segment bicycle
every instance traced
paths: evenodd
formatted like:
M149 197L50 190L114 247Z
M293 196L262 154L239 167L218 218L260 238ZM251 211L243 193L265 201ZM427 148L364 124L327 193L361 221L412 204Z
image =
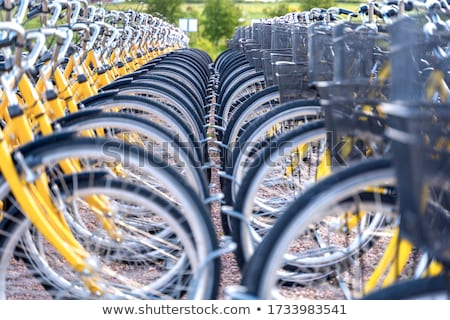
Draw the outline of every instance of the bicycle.
M245 273L243 283L251 293L257 292L258 297L271 298L274 290L288 296L303 292L300 287L323 281L341 288L339 297L351 298L366 294L380 281L386 285L395 281L399 275L409 274L404 266L421 257L409 259L412 247L409 243L397 237L395 229L399 222L394 214L397 199L395 176L391 161L387 159L365 161L358 165L353 165L332 175L308 190L289 207L263 241L257 248ZM381 263L374 269L361 259L366 250L380 243L380 238L389 234L394 236ZM429 258L425 255L416 270L412 270L418 277L426 271L429 275L442 273L442 267L432 263L427 271ZM347 240L347 235L352 229L356 235ZM352 283L346 276L354 277L359 283ZM344 247L337 236L342 231ZM372 276L367 285L368 278L361 276L365 274ZM348 125L341 130L349 131ZM326 119L342 120L342 118L330 118ZM380 278L387 272L385 280ZM400 53L398 59L405 59ZM367 120L363 120L363 125L367 125ZM332 233L327 234L327 227ZM339 117L339 110L330 110L337 112ZM352 212L350 216L344 212ZM328 284L327 289L332 290Z
M54 247L66 257L69 264L75 266L75 270L83 272L76 277L82 276L75 287L75 291L69 292L69 296L74 295L78 297L121 296L121 292L107 291L115 287L103 288L99 286L98 275L93 272L97 267L92 260L88 259L89 254L84 253L86 249L91 250L101 249L101 256L109 253L102 251L112 247L114 242L116 247L122 237L112 238L117 240L107 242L101 247L101 233L94 242L95 246L89 249L89 245L85 243L86 247L80 244L79 240L83 239L82 234L88 230L80 217L74 214L72 220L65 214L58 214L58 209L65 200L77 194L70 191L80 187L80 199L84 197L82 189L91 188L87 195L87 204L93 196L90 192L95 191L96 186L91 181L99 181L97 187L106 191L96 191L102 201L106 199L104 194L109 192L117 197L124 193L127 188L136 192L145 195L141 200L134 200L145 204L145 206L161 213L163 208L168 208L168 203L164 204L164 200L158 200L158 197L147 190L140 187L130 185L129 182L115 180L104 173L87 172L73 175L72 177L65 177L55 171L52 180L47 180L41 168L51 168L72 157L78 160L83 153L86 159L101 159L106 157L100 148L102 144L109 142L127 151L126 155L130 157L131 164L137 166L142 158L142 151L133 149L117 141L95 139L74 138L71 131L38 139L35 142L19 148L10 155L10 148L7 141L2 139L3 162L2 171L8 182L2 183L2 209L8 211L2 221L2 257L2 297L8 294L6 282L8 275L8 267L15 246L21 235L26 234L29 224L25 217L31 215L34 222ZM28 266L37 266L45 287L51 287L61 289L51 293L58 297L68 297L62 288L67 287L67 281L51 281L47 279L55 279L55 265L50 266L39 263L43 256L36 254L36 246L25 240L25 246L15 253L27 253L21 257L27 261ZM184 228L179 229L175 218L171 229L178 230L181 237L185 243L189 258L194 264L198 261L197 250L202 250L208 242L201 241L194 245L193 240L189 240L192 230ZM177 184L183 190L178 194L186 200L193 196L192 200L197 198L193 194L187 195L185 186L182 180L178 179L176 174L168 174L169 170L161 170L159 178L163 181ZM132 292L134 296L147 297L151 295L168 297L164 292L164 279L174 278L169 273L166 277L162 276L161 284L139 291ZM14 89L16 84L7 77L2 76L4 91L10 104L14 101L15 96ZM13 30L19 44L23 41L23 32L18 25L9 24L2 25L2 29ZM9 109L12 120L23 119L23 113L15 113L10 111L21 110L13 104ZM112 219L103 215L107 212L96 212L96 215L103 218L103 226L107 231L107 223L118 223ZM158 226L155 235L168 239L176 233L170 232L161 232ZM193 294L206 295L214 294L214 286L200 293L199 291ZM20 120L18 127L27 128L27 120ZM41 219L44 212L55 212L46 219ZM178 297L190 289L183 289L174 294ZM13 198L9 196L9 186L13 186L12 192L17 196ZM24 208L25 216L20 211L15 208L20 204ZM103 269L99 272L106 276L112 270ZM180 268L184 265L184 257L176 263ZM161 209L154 208L158 201L162 201ZM206 212L200 205L197 209L206 216ZM123 250L121 260L130 255ZM183 214L182 220L186 221L190 219L188 215ZM75 231L78 239L73 238L71 229ZM20 57L21 51L16 49L16 57ZM116 156L116 160L123 163L124 159ZM130 238L134 241L139 236L139 231L135 236ZM198 206L198 201L194 200L191 205ZM104 233L103 236L111 237L112 233ZM42 235L35 239L40 239L38 243L42 244ZM131 217L136 221L136 210ZM51 191L47 187L47 181L50 181ZM171 213L176 218L177 209ZM17 172L24 172L24 177L20 176ZM41 246L40 249L47 249L49 246ZM151 249L147 258L152 258ZM173 288L166 291L173 294ZM9 133L10 127L8 123L6 128ZM133 199L137 199L137 195L133 193ZM13 163L12 159L16 159L17 165ZM71 149L66 146L70 141ZM128 201L132 198L129 192ZM153 198L155 203L148 202ZM134 227L129 230L140 230ZM49 221L47 227L43 223ZM130 226L133 224L128 224L121 227ZM107 278L107 284L112 280ZM158 289L162 292L153 292ZM30 197L24 196L29 193ZM155 223L150 223L149 227ZM192 278L187 280L192 282ZM195 279L195 281L205 281ZM166 283L167 287L171 285ZM201 243L200 247L196 246ZM92 204L88 205L88 209Z

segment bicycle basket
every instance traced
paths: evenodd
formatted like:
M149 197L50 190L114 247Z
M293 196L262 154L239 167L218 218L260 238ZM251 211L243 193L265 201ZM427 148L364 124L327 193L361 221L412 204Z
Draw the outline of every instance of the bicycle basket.
M254 66L254 62L253 59L255 52L255 51L260 50L260 46L253 41L255 40L248 40L244 43L243 44L243 50L246 58L249 63Z
M272 28L271 24L264 23L261 25L260 44L261 49L271 49L271 42L272 32Z
M275 62L274 68L275 76L275 81L278 86L280 94L280 102L282 103L302 98L306 98L307 91L309 82L307 76L307 65L297 64L292 62L284 61Z
M262 64L264 73L265 81L268 87L274 85L274 76L272 62L275 61L290 61L292 58L290 49L281 49L271 50L262 50Z
M391 77L391 91L390 96L392 101L421 101L433 99L436 101L440 100L439 96L432 97L433 89L430 95L429 81L429 76L435 71L439 70L448 78L444 80L448 83L449 62L448 61L448 46L450 42L450 32L445 28L430 31L428 19L419 16L414 19L410 17L403 17L397 20L393 25L389 26L389 33L393 44L390 55L390 59L392 68Z
M387 125L386 133L392 140L394 162L397 175L400 198L401 228L402 235L417 246L423 248L434 257L450 266L450 181L449 177L450 169L450 105L426 103L407 103L403 104L383 104L383 110L387 115L386 125Z
M327 128L339 136L353 135L360 136L368 135L371 139L375 137L382 138L384 130L384 121L377 108L380 103L387 101L389 86L387 79L382 79L379 75L381 69L386 65L387 59L388 38L386 34L380 33L361 25L345 23L334 25L333 32L334 69L333 76L333 81L321 81L316 83L324 108Z
M308 41L309 73L308 77L311 82L326 81L331 81L333 78L333 72L334 54L332 48L332 31L331 26L320 24L313 24L308 27Z
M271 39L271 49L281 49L292 48L291 32L290 29L291 25L289 24L272 24Z
M249 55L251 61L250 63L254 66L256 71L263 71L263 52L262 50L258 48L259 49L252 49Z
M258 22L257 23L253 23L252 28L252 37L255 42L260 45L261 45L261 35L262 23Z
M291 29L292 39L292 48L293 62L300 64L308 64L308 27L304 25L294 24Z

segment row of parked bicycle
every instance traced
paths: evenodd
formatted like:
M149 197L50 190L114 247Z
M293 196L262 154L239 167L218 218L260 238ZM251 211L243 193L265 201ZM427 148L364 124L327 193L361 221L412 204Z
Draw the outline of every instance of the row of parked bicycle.
M217 103L214 112L215 125L222 162L221 182L225 196L221 223L237 245L236 257L243 273L241 286L227 288L228 297L234 299L270 299L277 298L300 299L381 299L448 298L450 290L450 186L449 79L450 9L445 1L415 1L389 0L362 4L356 12L339 8L319 9L294 13L239 28L228 43L229 49L221 54L214 65L218 76Z
M4 0L0 9L4 21L0 22L1 77L0 186L0 299L211 299L217 297L220 269L218 240L209 213L214 196L209 193L209 166L205 117L214 83L210 68L212 60L205 52L187 47L189 40L181 30L159 18L130 10L125 12L109 10L90 5L84 0L56 0L52 1ZM39 29L26 30L22 27L31 19L37 22Z
M419 296L449 298L449 169L448 52L449 35L446 3L401 1L363 4L357 12L334 8L295 13L238 29L227 50L213 63L206 53L188 47L189 40L182 31L161 19L134 11L118 12L89 5L85 0L4 0L0 9L5 21L0 22L1 131L0 138L0 299L216 299L220 283L220 255L234 248L234 244L220 244L210 216L211 204L221 197L210 193L211 163L209 159L210 128L215 128L222 160L221 183L223 190L222 225L237 247L235 252L243 274L242 286L226 288L228 296L235 299L310 298L411 298ZM39 21L39 29L25 31L23 27L29 19Z

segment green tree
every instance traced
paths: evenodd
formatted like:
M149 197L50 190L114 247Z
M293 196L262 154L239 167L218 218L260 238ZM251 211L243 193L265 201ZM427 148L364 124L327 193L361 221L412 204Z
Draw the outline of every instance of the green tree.
M185 2L184 0L143 0L146 5L146 12L153 14L159 13L163 16L170 22L175 23L173 24L178 24L178 20L183 15L181 7Z
M335 6L335 1L333 0L302 0L300 3L301 9L304 10L308 10L314 8L329 8Z
M220 40L224 38L230 38L233 34L236 27L240 24L239 21L242 15L241 9L237 6L235 4L233 0L206 0L206 1L203 13L204 18L203 23L204 26L203 35L216 46L217 46Z

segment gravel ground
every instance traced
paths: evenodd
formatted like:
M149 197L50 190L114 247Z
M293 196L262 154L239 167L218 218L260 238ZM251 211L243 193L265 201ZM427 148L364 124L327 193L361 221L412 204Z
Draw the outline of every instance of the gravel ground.
M219 295L218 299L225 299L224 291L226 287L240 284L241 276L240 269L235 258L233 253L229 253L221 256L221 281ZM221 202L215 202L212 206L211 216L218 236L220 237L224 235L221 220ZM221 192L220 179L218 173L218 169L213 168L211 175L211 185L213 186L210 191L212 195ZM215 151L210 151L209 157L211 162L213 162L216 166L220 165L220 154ZM207 133L214 138L210 142L210 150L215 150L214 141L215 137L213 128ZM212 113L210 120L210 123L214 123L214 118Z

